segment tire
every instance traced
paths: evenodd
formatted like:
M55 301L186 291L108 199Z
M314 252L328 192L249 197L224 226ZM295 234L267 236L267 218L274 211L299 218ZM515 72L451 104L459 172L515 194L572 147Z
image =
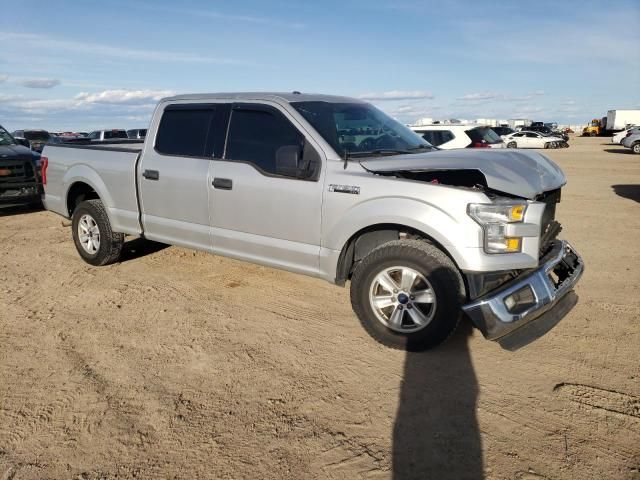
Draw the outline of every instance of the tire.
M507 148L517 148L517 143L515 142L510 142L507 144Z
M591 137L596 137L596 132L590 132L589 135Z
M113 232L104 206L100 200L92 199L80 203L73 212L72 219L72 234L77 251L84 261L95 266L102 266L116 262L120 255L124 242L124 234ZM82 238L80 233L89 231Z
M376 248L362 260L355 270L351 280L350 293L352 306L363 327L376 341L390 348L418 351L434 348L452 335L459 323L462 316L461 308L465 297L463 280L455 264L445 253L425 241L404 239L388 242ZM398 289L395 293L383 287L379 280L384 271ZM378 311L374 306L375 297L394 303ZM413 282L401 283L403 271L417 274ZM422 325L413 321L415 315L422 319ZM419 297L432 299L420 303ZM406 288L409 283L416 288ZM412 292L417 295L409 296Z
M640 154L640 142L637 142L633 144L631 148L632 152L636 154Z

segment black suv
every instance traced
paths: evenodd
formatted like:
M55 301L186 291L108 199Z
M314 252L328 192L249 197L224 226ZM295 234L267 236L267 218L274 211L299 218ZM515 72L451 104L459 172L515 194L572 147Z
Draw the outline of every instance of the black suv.
M41 205L41 195L43 191L40 168L41 158L39 153L35 152L26 146L27 140L16 140L0 125L0 204L26 204Z

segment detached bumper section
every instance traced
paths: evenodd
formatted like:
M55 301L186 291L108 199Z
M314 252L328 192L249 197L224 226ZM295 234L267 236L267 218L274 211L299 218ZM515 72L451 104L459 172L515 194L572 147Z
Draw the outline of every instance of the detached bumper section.
M584 265L581 258L567 241L556 241L537 269L524 273L492 292L461 307L488 340L497 340L504 349L514 350L527 344L543 335L559 322L573 307L577 301L577 295L573 292L573 288L583 273Z

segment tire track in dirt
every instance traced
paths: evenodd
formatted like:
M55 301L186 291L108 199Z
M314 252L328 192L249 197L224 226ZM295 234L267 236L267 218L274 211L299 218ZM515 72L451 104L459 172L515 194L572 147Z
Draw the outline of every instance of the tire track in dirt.
M554 386L553 391L562 398L587 407L595 412L602 411L622 416L640 423L640 398L621 392L601 388L589 385L570 383L561 383Z

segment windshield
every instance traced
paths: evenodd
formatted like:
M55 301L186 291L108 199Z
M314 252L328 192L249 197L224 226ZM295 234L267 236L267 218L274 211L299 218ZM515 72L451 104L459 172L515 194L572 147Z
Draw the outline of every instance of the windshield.
M12 136L2 127L0 125L0 145L15 145L16 143Z
M24 134L24 138L25 138L30 141L40 141L45 142L49 140L50 136L47 132L43 131L25 131Z
M292 105L318 132L334 149L339 155L365 153L382 153L386 154L401 153L409 153L416 150L433 147L418 135L406 127L373 106L365 103L335 103L319 101L293 102Z

